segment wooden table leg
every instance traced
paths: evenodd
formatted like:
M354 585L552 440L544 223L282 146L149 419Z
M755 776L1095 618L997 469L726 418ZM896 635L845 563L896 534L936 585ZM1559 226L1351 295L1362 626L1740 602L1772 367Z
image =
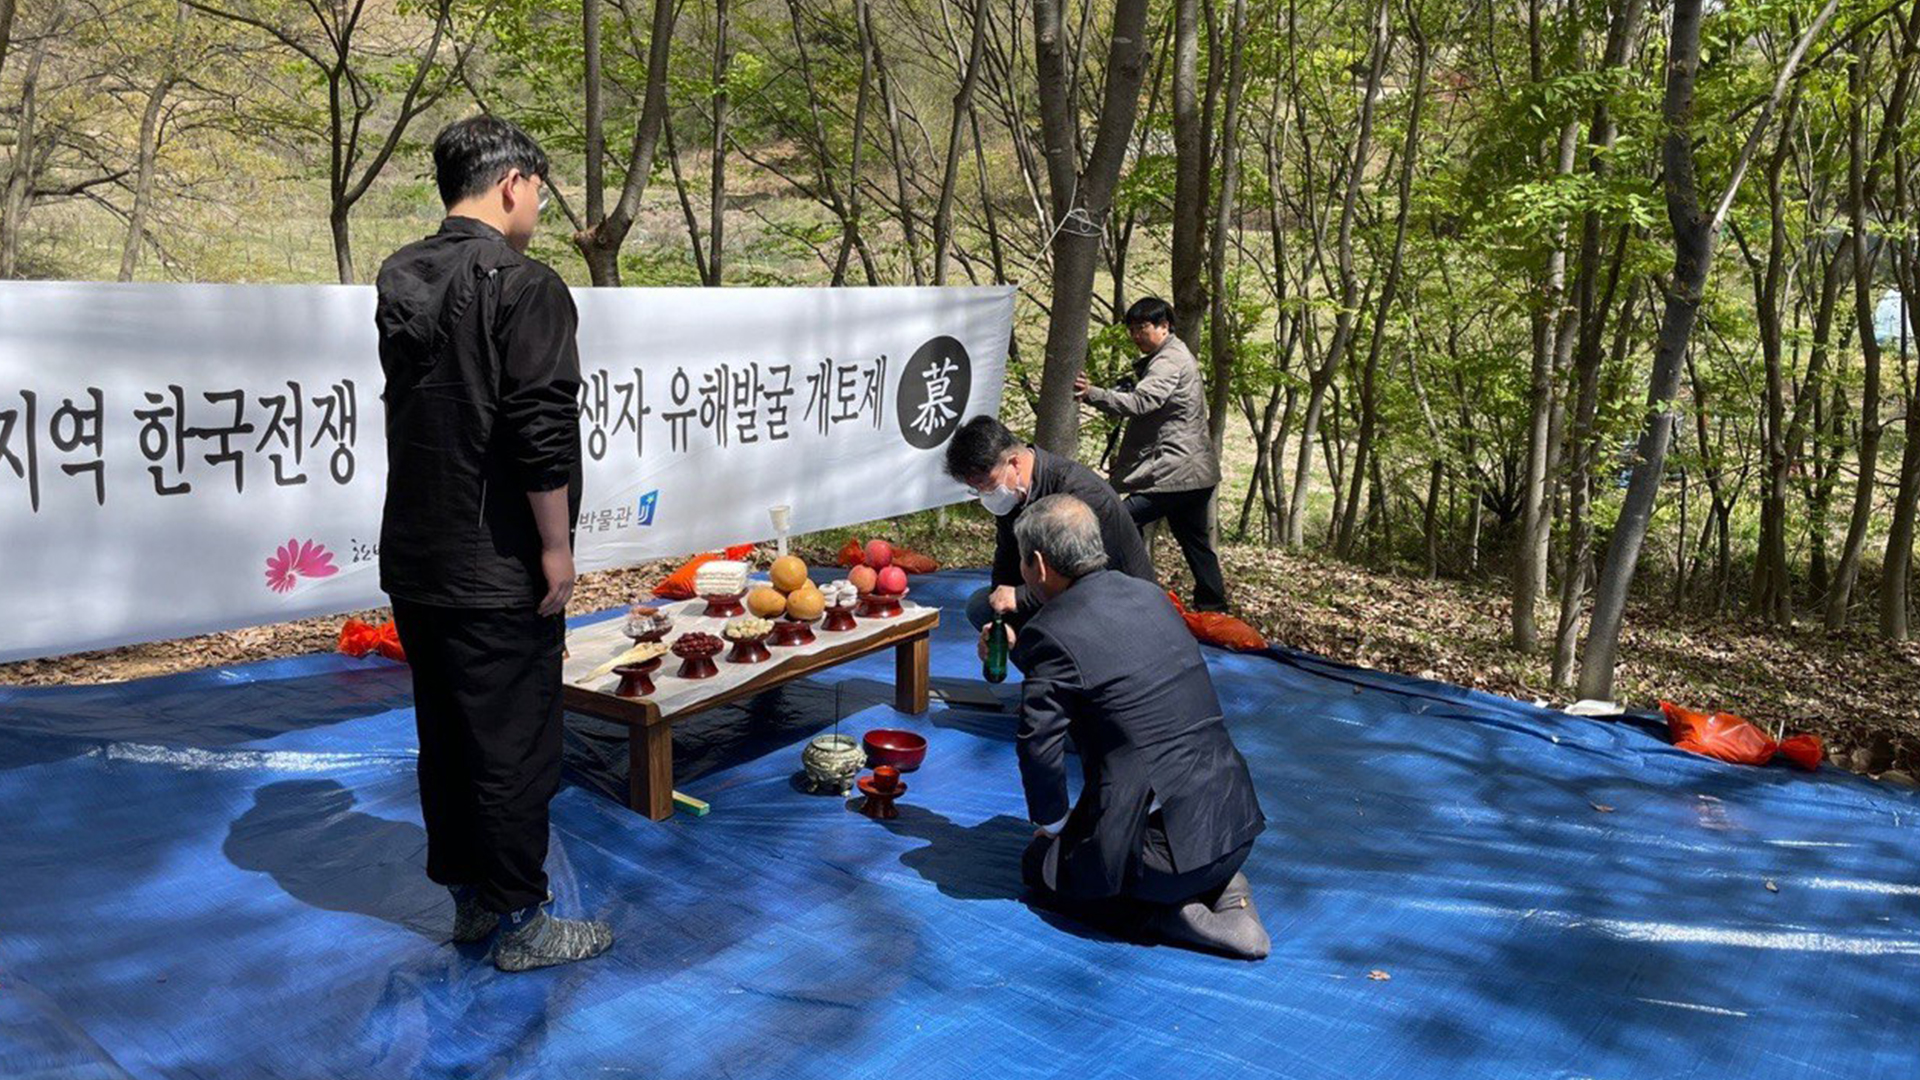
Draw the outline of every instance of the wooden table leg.
M900 643L896 648L896 709L908 713L919 714L928 711L930 687L929 683L930 637L929 633L921 633Z
M654 820L664 820L674 814L671 725L657 721L657 714L650 709L649 716L654 722L632 728L629 740L629 807Z

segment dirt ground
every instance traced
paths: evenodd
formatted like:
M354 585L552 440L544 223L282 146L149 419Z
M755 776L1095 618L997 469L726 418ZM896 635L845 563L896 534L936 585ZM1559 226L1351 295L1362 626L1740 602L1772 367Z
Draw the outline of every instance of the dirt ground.
M1826 741L1831 763L1909 786L1920 773L1920 643L1892 644L1863 631L1835 635L1805 624L1786 632L1757 622L1641 607L1630 610L1617 683L1618 699L1631 706L1654 707L1660 699L1742 714L1774 733L1814 732ZM1507 646L1508 602L1496 584L1441 580L1364 568L1322 557L1244 545L1221 549L1236 612L1276 643L1364 666L1450 682L1530 701L1567 704L1570 694L1551 687L1547 657L1522 655ZM51 685L108 682L334 649L344 617L329 617L0 666L0 684ZM847 536L882 534L951 566L984 565L990 556L993 530L975 514L957 513L943 524L932 514L801 538L795 548L817 566L829 566ZM570 609L584 613L640 600L674 563L666 561L628 569L583 575ZM1162 540L1153 553L1166 581L1184 594L1191 586L1176 546ZM385 619L385 610L357 613L362 619Z

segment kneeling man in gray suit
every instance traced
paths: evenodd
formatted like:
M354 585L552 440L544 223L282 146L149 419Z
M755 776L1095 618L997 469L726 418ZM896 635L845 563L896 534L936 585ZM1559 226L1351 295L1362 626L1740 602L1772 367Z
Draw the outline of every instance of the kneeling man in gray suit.
M1040 902L1129 936L1140 934L1252 960L1266 957L1271 947L1240 870L1265 822L1246 765L1224 725L1221 707L1197 644L1162 590L1152 583L1108 569L1097 518L1083 501L1065 494L1042 498L1023 511L1015 526L1023 580L1043 602L1014 638L1011 658L1024 674L1019 760L1029 811L1039 830L1024 859L1024 876ZM1069 808L1065 753L1069 736L1079 752L1084 778L1080 800Z

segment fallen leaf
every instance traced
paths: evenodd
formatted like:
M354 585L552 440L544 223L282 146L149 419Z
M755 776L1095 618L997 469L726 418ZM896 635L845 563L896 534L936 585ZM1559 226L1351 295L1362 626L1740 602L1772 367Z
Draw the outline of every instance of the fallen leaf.
M1609 805L1602 804L1595 802L1590 802L1590 804L1595 811L1602 813L1613 813L1615 808Z
M1379 969L1373 969L1368 974L1368 978L1375 981L1387 981L1391 979L1390 974L1383 970Z

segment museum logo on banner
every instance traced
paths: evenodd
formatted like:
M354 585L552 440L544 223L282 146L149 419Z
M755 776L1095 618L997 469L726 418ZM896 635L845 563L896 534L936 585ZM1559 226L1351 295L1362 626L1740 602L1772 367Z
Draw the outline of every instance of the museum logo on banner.
M965 414L970 395L972 376L970 357L962 343L953 337L943 335L930 340L917 349L905 366L896 397L896 410L901 433L908 445L924 450L940 446L951 436Z

